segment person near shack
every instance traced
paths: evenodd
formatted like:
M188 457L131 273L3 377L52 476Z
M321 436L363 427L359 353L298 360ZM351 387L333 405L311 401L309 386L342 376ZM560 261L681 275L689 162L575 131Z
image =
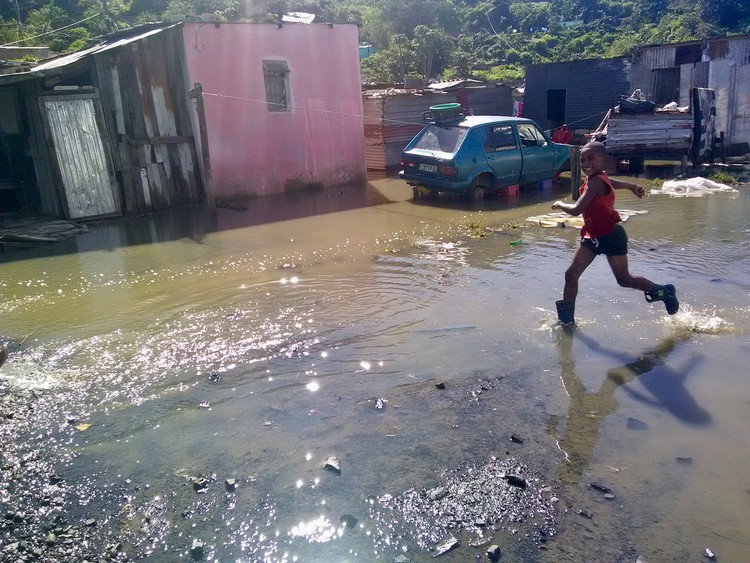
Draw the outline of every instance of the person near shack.
M604 254L618 284L622 287L637 289L643 291L647 302L664 301L668 315L674 315L680 307L673 284L659 285L643 277L632 275L629 271L627 255L628 236L621 224L621 219L614 207L616 189L627 189L640 198L645 194L644 188L633 183L610 179L605 172L606 154L605 146L599 142L589 142L582 148L580 158L581 168L587 177L580 189L580 196L574 203L554 202L551 209L563 211L572 216L582 215L584 222L581 232L581 239L572 261L565 273L565 282L562 300L555 301L560 324L573 324L579 278L598 255Z

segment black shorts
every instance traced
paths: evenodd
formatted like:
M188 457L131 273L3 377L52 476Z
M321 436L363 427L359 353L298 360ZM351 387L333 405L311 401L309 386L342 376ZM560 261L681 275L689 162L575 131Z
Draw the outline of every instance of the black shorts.
M613 230L609 234L595 238L581 238L581 245L589 249L597 255L603 254L607 256L618 256L627 255L628 250L627 245L628 241L628 237L626 232L620 224L616 224Z

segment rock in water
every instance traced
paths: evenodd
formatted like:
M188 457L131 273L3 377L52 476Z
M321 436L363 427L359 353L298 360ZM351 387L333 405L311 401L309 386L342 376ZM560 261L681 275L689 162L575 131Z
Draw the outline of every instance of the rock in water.
M628 417L627 422L627 428L635 430L644 430L648 429L648 425L641 421L632 417Z
M329 470L337 474L340 474L340 464L339 460L336 456L330 455L326 460L324 464L324 468Z

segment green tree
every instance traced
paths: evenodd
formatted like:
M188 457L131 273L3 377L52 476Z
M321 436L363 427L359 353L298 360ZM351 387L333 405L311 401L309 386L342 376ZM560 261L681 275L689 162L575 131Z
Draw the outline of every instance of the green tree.
M418 62L417 65L423 77L428 78L432 77L434 72L441 72L449 58L452 46L446 34L441 30L435 30L423 25L419 25L414 30L414 37L412 40L412 48Z
M30 12L26 20L25 32L31 39L25 45L40 45L49 46L53 52L64 52L75 38L69 29L61 29L74 22L72 18L61 8L50 2L38 9Z
M520 31L527 32L536 29L545 28L549 27L551 3L547 2L516 2L510 5L510 12L514 19L515 24Z
M747 0L701 0L700 5L701 17L706 21L714 25L731 30L735 30L747 32L750 27L750 2Z
M370 82L387 83L400 83L404 77L418 72L417 64L417 57L413 49L411 41L405 35L401 34L393 37L389 46L362 61L361 67Z

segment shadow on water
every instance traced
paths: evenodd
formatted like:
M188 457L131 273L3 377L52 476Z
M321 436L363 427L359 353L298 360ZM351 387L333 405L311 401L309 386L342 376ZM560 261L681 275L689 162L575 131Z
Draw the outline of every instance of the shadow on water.
M159 211L146 215L99 220L87 223L89 229L81 234L53 243L8 249L0 253L0 263L26 259L102 250L110 250L120 247L160 243L189 238L200 245L208 234L212 233L357 209L365 207L388 204L390 200L371 183L284 193L248 199L223 206L217 206L217 214L212 216L205 206L194 205Z
M559 420L555 414L549 418L547 432L557 440L558 445L565 454L567 462L560 469L560 480L567 484L577 485L585 468L590 464L600 435L603 421L618 410L620 404L614 397L615 391L620 387L630 396L649 405L665 409L676 418L690 425L704 425L710 423L712 415L700 406L683 384L688 373L703 357L694 353L683 366L674 367L667 364L666 359L678 343L687 339L690 333L672 335L636 357L602 347L595 339L572 327L563 327L559 330L557 344L561 367L561 378L570 401L563 436L558 435ZM609 370L599 389L590 393L576 373L574 356L572 351L574 340L582 341L591 351L615 358L627 363ZM648 393L644 393L629 385L637 381Z

